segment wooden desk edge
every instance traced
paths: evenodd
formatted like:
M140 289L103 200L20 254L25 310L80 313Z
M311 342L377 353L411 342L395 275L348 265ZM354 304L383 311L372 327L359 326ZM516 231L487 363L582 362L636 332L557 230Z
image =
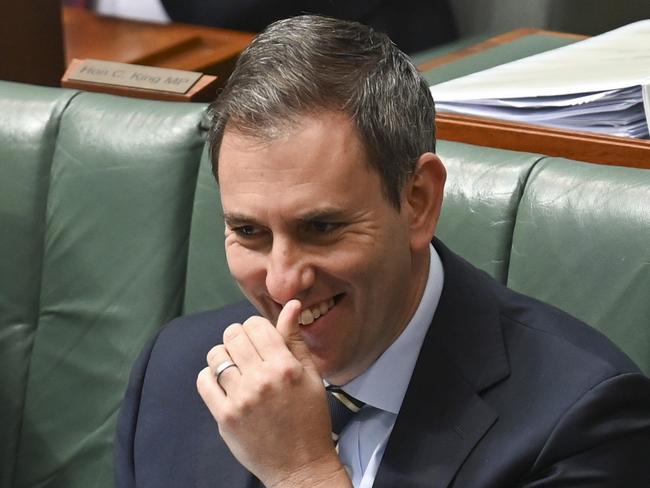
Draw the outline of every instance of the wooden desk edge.
M125 58L120 57L107 59L122 62L183 69L193 71L202 71L221 64L231 64L246 46L248 46L256 34L249 32L237 31L230 29L182 23L159 23L101 15L93 11L76 7L64 6L62 10L62 14L66 28L64 34L67 49L66 58L69 64L73 58L86 57L92 57L85 54L77 56L77 49L69 44L70 40L70 29L79 24L92 25L96 29L103 31L114 29L120 26L131 26L149 31L154 30L161 33L182 33L185 37L178 42L153 49L148 52ZM215 42L220 43L217 56L208 61L202 59L198 61L193 60L192 48L200 48L203 43L211 44ZM174 66L170 65L165 66L164 61L169 57L184 55L195 65ZM221 71L217 73L209 73L221 76L230 73Z
M650 169L650 141L639 139L611 136L585 132L571 131L527 124L505 122L500 120L444 113L438 112L436 119L437 137L439 139L510 150L538 153L555 157L563 157L588 162L603 164Z

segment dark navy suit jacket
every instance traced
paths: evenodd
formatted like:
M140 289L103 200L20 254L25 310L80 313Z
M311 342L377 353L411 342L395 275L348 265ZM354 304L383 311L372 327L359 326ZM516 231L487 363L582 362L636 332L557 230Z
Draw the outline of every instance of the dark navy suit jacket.
M510 291L436 242L445 272L443 291L376 478L375 488L456 487L468 488L549 487L579 487L646 488L650 487L650 382L627 357L597 331L558 310ZM221 341L223 329L232 322L241 322L255 312L246 302L217 311L179 318L163 329L142 353L134 368L119 419L116 443L116 479L118 488L236 488L260 485L233 457L219 436L217 426L195 389L196 374L205 366L207 350Z

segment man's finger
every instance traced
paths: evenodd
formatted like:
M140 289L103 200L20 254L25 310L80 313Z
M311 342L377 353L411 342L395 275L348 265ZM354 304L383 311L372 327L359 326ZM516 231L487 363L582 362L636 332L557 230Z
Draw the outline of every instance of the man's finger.
M197 389L204 402L215 418L216 420L221 404L226 400L226 395L222 389L215 380L214 373L210 367L206 367L198 374L196 383Z
M258 366L262 359L241 324L235 323L227 327L223 334L223 342L228 354L240 369L243 375L249 368L255 369Z
M308 365L314 367L309 350L303 339L299 324L299 319L300 311L302 306L300 300L294 299L286 303L279 314L276 327L284 339L287 346L294 356L304 365Z
M241 373L236 363L228 353L224 345L217 345L208 352L207 358L208 366L213 374L213 378L216 382L224 391L232 390L233 386L237 384L241 377Z
M253 316L244 321L243 328L249 339L256 349L260 357L265 361L289 357L293 357L291 353L287 348L284 338L277 330L274 325L265 318L257 316Z

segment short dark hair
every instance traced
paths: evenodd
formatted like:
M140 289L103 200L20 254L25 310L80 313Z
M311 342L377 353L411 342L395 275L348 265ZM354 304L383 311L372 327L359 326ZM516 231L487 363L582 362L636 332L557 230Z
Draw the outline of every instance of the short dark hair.
M210 108L211 123L209 139L214 175L218 176L218 158L223 135L227 125L243 135L266 140L272 140L295 123L299 117L328 110L345 112L357 127L370 164L380 174L386 198L399 210L401 190L411 174L420 155L426 152L435 152L435 111L433 99L426 82L407 56L394 45L387 36L359 23L320 16L305 15L277 21L259 34L240 56L233 72L220 95Z

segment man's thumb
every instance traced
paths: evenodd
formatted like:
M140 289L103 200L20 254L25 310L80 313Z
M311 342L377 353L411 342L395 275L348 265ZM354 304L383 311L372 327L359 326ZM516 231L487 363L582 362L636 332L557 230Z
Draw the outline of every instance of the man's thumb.
M278 317L276 328L283 337L287 346L294 356L302 363L312 365L311 354L306 344L304 343L299 323L299 317L302 306L301 302L296 299L292 299L284 305Z

